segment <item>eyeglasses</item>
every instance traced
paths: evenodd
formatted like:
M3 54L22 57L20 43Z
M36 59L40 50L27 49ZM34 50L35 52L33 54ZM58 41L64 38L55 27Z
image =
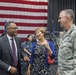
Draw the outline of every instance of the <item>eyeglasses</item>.
M16 27L9 27L9 29L18 30L18 28Z

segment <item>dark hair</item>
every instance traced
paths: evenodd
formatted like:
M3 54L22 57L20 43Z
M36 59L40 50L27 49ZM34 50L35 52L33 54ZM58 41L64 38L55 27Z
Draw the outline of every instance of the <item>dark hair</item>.
M28 37L26 38L28 38L33 35L30 34L26 36Z
M27 40L25 41L29 41L28 38L33 35L29 34L27 36Z
M8 21L10 22L6 22L5 25L5 30L9 27L11 23L15 23L12 21Z

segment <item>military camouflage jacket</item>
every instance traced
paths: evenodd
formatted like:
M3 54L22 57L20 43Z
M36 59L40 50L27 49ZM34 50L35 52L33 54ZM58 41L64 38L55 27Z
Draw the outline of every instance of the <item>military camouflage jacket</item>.
M60 43L58 57L58 74L61 75L76 75L76 26L73 24L69 31L67 33L65 30L60 40Z

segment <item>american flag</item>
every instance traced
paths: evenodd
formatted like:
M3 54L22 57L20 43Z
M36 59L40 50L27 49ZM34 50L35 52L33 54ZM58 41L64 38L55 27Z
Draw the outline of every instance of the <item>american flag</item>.
M48 0L0 0L0 35L3 33L4 29L4 22L7 21L8 22L9 21L13 21L17 24L18 28L18 35L17 36L21 38L23 42L25 40L28 34L34 34L34 30L38 27L42 27L46 30L47 29L47 25L48 13Z

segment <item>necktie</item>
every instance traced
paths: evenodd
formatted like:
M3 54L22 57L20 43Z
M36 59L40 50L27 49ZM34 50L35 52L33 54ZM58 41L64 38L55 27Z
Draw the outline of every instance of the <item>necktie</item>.
M13 54L12 52L14 61L14 66L17 66L17 61L16 50L14 42L14 39L12 37L11 41L12 39L12 50Z

